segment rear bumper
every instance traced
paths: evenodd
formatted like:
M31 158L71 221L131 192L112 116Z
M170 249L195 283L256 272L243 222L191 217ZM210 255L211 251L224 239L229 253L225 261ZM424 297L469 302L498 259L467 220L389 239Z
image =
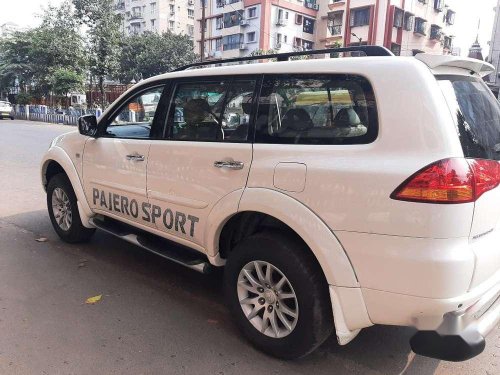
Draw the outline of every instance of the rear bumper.
M418 331L410 340L410 345L412 349L416 354L448 361L464 361L476 356L484 350L485 346L485 338L500 322L500 285L498 285L486 293L474 304L466 309L450 312L444 315L442 324L435 330L426 330Z

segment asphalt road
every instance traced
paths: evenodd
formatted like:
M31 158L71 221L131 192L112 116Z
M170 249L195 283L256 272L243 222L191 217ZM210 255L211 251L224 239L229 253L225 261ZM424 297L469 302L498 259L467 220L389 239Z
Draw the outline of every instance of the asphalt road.
M448 363L413 355L407 344L413 330L406 328L379 326L366 329L349 345L340 348L333 336L313 354L301 360L284 362L267 356L254 349L239 335L223 302L221 274L204 276L166 261L99 231L89 244L69 245L59 241L52 229L46 209L45 198L39 179L39 163L52 138L67 131L73 131L74 127L4 120L0 124L0 374L309 374L500 374L500 329L490 335L485 353L465 363ZM86 298L102 294L102 300L94 305L85 305ZM39 237L48 237L48 242L36 242Z

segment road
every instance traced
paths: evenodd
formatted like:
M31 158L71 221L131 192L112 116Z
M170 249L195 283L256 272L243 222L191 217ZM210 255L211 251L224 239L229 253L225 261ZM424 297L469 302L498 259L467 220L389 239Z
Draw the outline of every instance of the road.
M0 374L323 374L500 374L500 329L490 335L485 353L465 363L448 363L413 355L407 344L413 330L406 328L379 326L366 329L349 345L340 348L333 336L313 354L298 361L280 361L256 351L241 337L232 322L223 300L221 273L205 276L162 259L99 231L87 245L68 245L59 240L52 229L46 210L45 196L39 180L39 163L52 138L65 132L74 131L74 127L4 120L0 124ZM102 300L94 305L85 305L86 298L102 294ZM46 237L48 242L36 242L39 237Z

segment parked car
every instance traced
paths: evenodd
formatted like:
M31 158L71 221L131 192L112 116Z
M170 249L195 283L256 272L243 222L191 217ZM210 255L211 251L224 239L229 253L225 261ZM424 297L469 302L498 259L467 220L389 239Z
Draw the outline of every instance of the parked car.
M176 71L140 82L114 102L97 122L95 116L80 117L79 132L56 137L44 157L40 169L50 217L57 235L71 243L89 240L98 228L197 271L205 272L213 267L224 267L227 306L244 336L261 351L280 358L298 358L311 352L335 332L340 346L349 343L363 329L376 324L416 327L410 346L418 354L450 361L466 360L484 351L486 335L500 322L500 106L481 78L495 69L488 63L467 58L421 54L414 57L395 57L385 47L354 47L369 56L237 65ZM144 117L144 98L159 97L148 109L149 115ZM280 61L301 53L275 55ZM328 52L343 53L353 48L340 48ZM167 240L180 244L181 248L172 246ZM235 121L236 115L249 121ZM138 111L130 118L131 108Z
M12 120L14 120L14 110L10 102L6 101L0 101L0 119L9 118Z

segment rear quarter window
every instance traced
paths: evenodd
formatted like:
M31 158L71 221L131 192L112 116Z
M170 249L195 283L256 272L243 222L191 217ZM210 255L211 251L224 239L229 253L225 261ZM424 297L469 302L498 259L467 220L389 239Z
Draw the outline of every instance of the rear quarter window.
M438 82L444 95L450 110L454 118L457 131L465 157L500 160L500 105L498 101L483 81L474 77L460 76L437 76Z
M365 78L351 75L274 75L265 76L259 100L256 122L256 143L299 144L360 144L371 143L376 139L378 131L377 111L375 99L371 85Z

